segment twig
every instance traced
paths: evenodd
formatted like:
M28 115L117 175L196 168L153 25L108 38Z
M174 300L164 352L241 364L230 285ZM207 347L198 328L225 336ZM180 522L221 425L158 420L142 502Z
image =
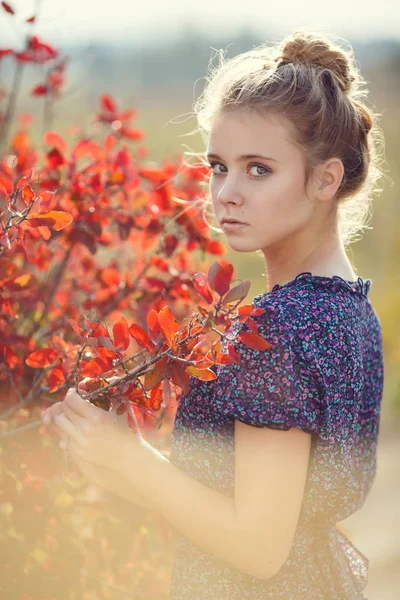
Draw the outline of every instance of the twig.
M46 313L53 298L56 292L60 282L69 260L74 246L72 244L66 252L62 261L59 266L59 268L54 280L48 296L46 299L44 307L41 315L38 320L34 325L33 329L28 335L31 337L33 337L40 327L42 319Z
M14 112L16 107L16 102L19 91L23 73L24 63L18 61L14 73L14 77L11 92L9 96L7 105L2 124L0 131L0 145L5 144L6 146L10 126L12 120L14 116Z

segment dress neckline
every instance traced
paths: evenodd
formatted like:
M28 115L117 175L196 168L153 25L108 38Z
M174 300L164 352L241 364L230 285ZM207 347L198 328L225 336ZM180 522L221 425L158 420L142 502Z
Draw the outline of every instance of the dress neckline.
M298 281L304 279L328 287L334 291L339 287L355 293L359 293L367 298L367 296L373 281L369 278L365 279L359 276L355 281L347 280L343 279L341 276L335 275L331 277L316 275L314 275L310 272L300 272L295 278L284 284L275 284L270 291L259 294L255 296L253 301L255 302L272 293L283 288L289 287L293 285Z

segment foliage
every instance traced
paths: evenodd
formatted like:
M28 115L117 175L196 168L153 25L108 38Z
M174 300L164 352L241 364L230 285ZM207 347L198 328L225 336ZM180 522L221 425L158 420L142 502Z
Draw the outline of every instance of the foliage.
M42 137L47 148L42 162L30 139L26 116L16 133L8 139L23 70L30 64L48 64L46 76L30 93L45 100L45 126L51 122L52 107L63 86L66 58L36 35L28 34L22 50L0 49L0 58L11 55L15 61L15 76L0 123L0 307L0 453L4 459L0 468L1 492L2 589L15 597L34 598L116 597L118 590L137 588L136 598L163 597L168 571L161 545L170 541L171 532L157 516L133 510L116 498L105 498L74 471L60 484L60 452L37 418L38 411L63 398L68 388L85 380L85 398L108 411L115 404L119 416L128 410L128 422L134 434L143 435L168 454L171 426L181 394L188 391L191 376L206 381L216 378L216 365L240 360L231 343L226 354L221 353L221 340L235 318L247 323L251 332L239 334L242 341L252 348L270 347L258 334L254 317L264 311L251 305L239 306L249 291L249 281L235 283L233 266L222 258L197 270L196 253L219 257L225 253L224 246L210 237L210 229L204 217L206 170L202 164L188 165L182 157L159 166L145 163L146 147L129 147L144 139L145 133L131 126L136 110L120 110L111 95L103 94L95 120L106 129L102 144L84 134L71 145L55 131L47 129ZM141 556L145 536L151 537L146 559ZM1 3L10 18L16 17L12 5ZM37 22L36 16L25 20L30 26Z

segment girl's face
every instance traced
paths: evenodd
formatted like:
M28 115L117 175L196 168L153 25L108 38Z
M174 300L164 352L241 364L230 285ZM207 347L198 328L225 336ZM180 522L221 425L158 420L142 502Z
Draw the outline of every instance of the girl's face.
M303 230L312 220L316 205L312 194L308 197L304 189L305 175L305 162L302 153L291 141L290 124L284 117L274 115L262 116L236 111L216 114L208 141L207 158L211 166L210 191L216 218L227 237L230 246L237 251L250 252L262 249L266 257L273 248L279 248ZM247 223L247 226L230 231L221 226L222 219L228 217Z

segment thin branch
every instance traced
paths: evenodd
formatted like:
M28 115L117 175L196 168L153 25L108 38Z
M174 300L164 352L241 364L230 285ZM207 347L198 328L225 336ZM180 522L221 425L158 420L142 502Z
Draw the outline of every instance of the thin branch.
M2 124L0 130L0 145L6 145L10 127L11 123L13 119L16 107L17 96L18 96L22 78L23 71L25 64L19 61L18 61L15 69L11 92L9 96L7 105Z
M72 244L66 252L62 261L59 266L58 271L55 277L51 288L47 298L41 315L38 320L34 325L33 330L26 335L33 337L40 328L42 319L47 313L50 304L56 292L61 280L70 258L74 246Z

